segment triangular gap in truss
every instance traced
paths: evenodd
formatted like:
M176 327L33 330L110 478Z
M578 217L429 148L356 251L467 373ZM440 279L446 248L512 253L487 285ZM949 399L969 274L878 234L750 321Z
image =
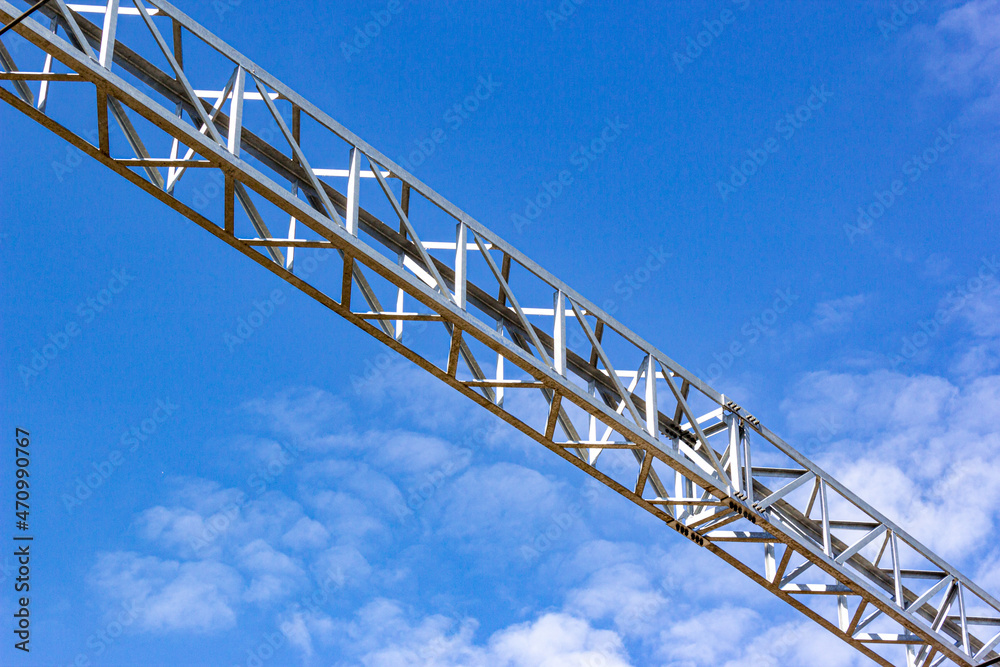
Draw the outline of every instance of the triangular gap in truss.
M233 218L233 233L236 238L249 240L273 238L272 228L280 229L286 225L289 217L287 213L280 209L258 193L240 182L236 181L232 185L232 198L226 201L227 193L223 182L223 204L231 210ZM285 248L279 246L248 244L255 251L285 267ZM223 227L227 224L224 215L219 226Z
M388 182L399 204L403 205L404 199L408 200L407 205L408 217L422 242L454 242L456 238L456 229L458 221L454 216L423 195L416 189L408 188L408 194L404 197L402 183L397 184L397 178L389 178ZM386 224L399 230L399 219L394 213L382 219ZM372 191L378 190L378 196L384 198L375 179L362 179L362 186L373 185ZM389 171L388 167L383 164L381 172ZM361 199L363 207L368 199ZM469 242L473 242L470 237Z
M405 345L442 371L454 376L463 365L462 349L465 337L460 330L432 315L436 319L411 322L412 326L407 334L404 328ZM394 331L395 320L387 320L386 324ZM380 279L376 277L373 281L377 284ZM428 312L425 310L417 312Z
M764 542L734 541L738 538L745 539L763 539L760 529L752 525L747 525L737 522L707 533L707 537L720 549L762 578L768 579L768 565L766 548ZM780 557L782 546L778 543L776 550Z
M220 91L218 86L229 78L236 66L235 62L208 43L179 24L177 32L169 20L154 18L158 30L170 47L171 52L183 67L185 75L196 91ZM131 5L132 0L122 0L122 6ZM180 58L176 57L179 50ZM152 7L147 3L147 9Z
M974 592L970 589L965 589L965 603L967 614L971 617L979 617L985 619L990 619L990 625L997 624L996 631L1000 632L1000 609L998 609L991 603L981 598ZM998 641L998 646L1000 646L1000 641Z
M565 377L581 390L594 395L598 403L605 404L602 396L596 392L594 366L591 362L592 350L583 322L577 315L577 311L584 312L581 308L574 309L567 295L563 295L563 320L564 332L562 338L566 348L566 356ZM555 303L553 303L551 323L547 334L553 338L553 345L557 342L557 335ZM596 317L585 315L583 319L587 321L591 332L595 334ZM554 294L554 302L559 298Z
M857 596L841 597L840 595L821 592L829 585L833 586L835 584L812 584L808 587L814 592L805 592L806 585L802 584L800 591L793 591L789 594L798 602L810 609L814 614L840 628L840 621L844 619L849 626L851 610L856 611L858 606Z
M470 229L466 229L467 249L467 310L485 322L496 323L497 330L517 348L524 349L524 344L527 340L530 357L537 353L525 331L509 295L507 282L509 278L512 264L510 257L500 249L489 243L487 238L478 235ZM513 299L518 302L517 295Z
M389 168L375 163L359 150L354 151L356 163L352 161L352 146L324 128L325 133L338 143L337 159L331 161L338 176L326 177L326 181L333 185L346 196L351 193L352 182L356 184L359 213L359 236L367 240L372 237L366 228L372 216L391 230L411 240L400 217L401 212L416 232L421 241L455 241L455 229L445 238L427 239L419 217L414 218L413 201L424 198L408 187L404 198L404 185ZM433 253L449 266L453 266L454 251L447 253ZM356 167L357 177L352 180L351 175L352 167ZM391 192L392 200L386 195L383 186ZM381 243L375 243L376 247L381 247ZM374 173L378 166L378 176ZM340 142L344 147L340 151Z
M846 522L867 523L878 522L871 515L860 507L852 500L844 496L832 486L828 486L827 495L828 504L830 515L838 521ZM849 539L850 535L844 538Z
M479 250L469 230L464 230L465 246L464 253L460 253L458 248L459 234L457 222L450 238L429 240L420 235L421 244L428 256L445 266L440 268L441 274L449 291L456 293L457 287L455 283L461 262L464 262L467 288L466 310L483 321L493 321L492 314L487 315L480 305L483 295L475 293L474 286L484 287L495 283L486 264L479 255ZM387 178L386 182L391 188L397 201L406 212L409 208L409 201L420 196L396 178ZM402 226L395 211L379 217L388 223L396 222L398 227ZM410 224L415 226L420 222L410 217ZM388 200L382 195L385 206L392 207ZM490 293L486 300L491 302L496 294ZM363 186L365 181L376 181L369 177L361 181ZM407 197L403 198L400 193L408 191ZM404 230L396 229L401 233L409 237ZM388 173L383 167L382 174Z
M34 108L41 110L60 124L97 146L98 142L95 122L97 105L94 85L75 76L75 72L58 60L49 57L45 51L17 35L12 30L2 36L3 48L0 52L0 70L36 73L48 72L69 80L51 81L3 81L0 85ZM39 16L47 28L50 22Z
M181 178L177 180L170 194L188 205L199 214L207 218L222 229L225 218L226 190L225 175L221 170L213 168L199 168L187 168ZM164 175L169 183L172 169L164 169ZM189 159L193 160L202 159L199 155L193 153ZM236 208L240 206L237 201Z
M637 458L631 449L609 449L602 450L598 459L591 465L601 474L615 481L630 491L635 493L642 469L641 458ZM640 457L644 453L640 451Z
M854 625L852 635L857 640L868 645L877 646L902 636L910 635L909 631L900 623L886 614L881 612L873 605L868 605L861 613L860 617Z
M644 365L647 355L646 351L638 347L605 322L600 340L604 353L618 372L618 376L627 389L638 374L644 371ZM587 339L578 350L581 355L593 358L591 342ZM641 380L635 383L634 393L641 398L640 392ZM597 335L596 324L592 328ZM580 310L585 309L579 305Z
M67 67L43 50L19 35L14 29L4 34L0 41L0 71L9 71L66 74L71 72ZM28 81L4 81L1 85L27 103L44 112L53 86L56 82ZM58 26L54 24L46 16L38 16L38 20L45 27L54 26L58 31ZM72 86L72 82L63 82L58 86L62 89Z
M332 131L322 123L304 110L292 106L290 102L276 99L276 105L281 110L286 121L320 179L332 186L343 195L346 195L347 189L350 154L352 145Z
M825 576L820 569L816 568L814 564L797 551L791 550L779 549L775 569L774 585L782 587L792 583L807 583L819 576Z
M18 71L43 71L44 63L48 54L19 34L17 29L13 29L0 36L0 41L16 65ZM51 19L46 16L38 16L35 20L47 29L51 24Z
M583 428L578 429L579 440L573 439L572 442L582 442L580 449L584 449L588 463L593 465L606 451L610 451L614 447L619 447L628 445L634 441L610 424L601 418L588 415L586 423Z
M201 91L208 96L199 98L205 108L207 118L218 128L220 122L224 122L223 111L235 85L237 72L234 70L227 81L222 85L220 91ZM179 138L175 134L173 138L170 153L171 160L185 161L209 155L197 142ZM178 184L190 171L191 167L182 164L168 169L166 188L167 192L174 192ZM210 134L208 126L199 120L194 126L210 145L216 145ZM173 103L174 115L180 122L184 123L185 113L185 106L179 103Z
M565 440L586 440L588 435L591 418L590 413L584 410L573 402L567 399L562 401L561 406L562 410L557 432L559 437Z
M974 646L975 653L978 658L987 662L1000 658L1000 624L997 619L997 610L979 605L975 596L968 596L973 598L972 604L966 599L966 606L968 618L967 622L971 633L982 640L985 645ZM951 620L958 620L952 615Z
M448 372L453 372L457 379L476 389L479 393L495 404L503 397L503 384L513 381L507 374L524 375L506 359L498 358L498 354L470 334L463 333L456 346L449 345L449 365ZM427 323L401 322L404 339L419 334Z
M503 408L504 412L523 423L540 437L544 436L549 423L550 411L550 404L540 390L536 388L512 387L504 388Z
M51 83L46 92L44 113L54 121L81 137L95 147L99 147L100 143L97 120L98 114L98 98L95 86L88 83L55 81ZM122 137L122 132L109 111L109 133L116 139ZM77 160L72 160L70 153L77 153L76 149L68 147L55 159L65 163L74 162L78 164ZM128 157L136 157L126 144L123 154ZM36 94L34 100L37 105L39 98Z
M704 429L713 424L718 422L719 415L718 411L720 407L716 401L707 396L694 386L686 383L680 375L674 375L670 370L661 364L661 368L665 376L669 376L677 392L681 394L694 417L700 420L699 424ZM675 394L668 387L666 393L673 402L668 409L668 415L675 419L679 423L689 423L688 415L679 409Z
M489 264L483 256L476 241L476 235L472 229L465 227L466 249L465 258L469 300L467 307L470 313L485 321L492 321L495 317L492 311L488 312L481 309L476 300L484 300L488 306L498 306L501 292ZM486 237L480 237L483 246L491 251L491 257L495 265L502 271L504 264L504 254L493 246ZM453 244L457 242L459 231L457 222L453 227L450 240ZM447 256L447 250L439 254L442 259ZM454 257L448 264L454 267ZM431 239L421 239L427 244ZM505 299L504 304L510 305Z
M811 516L813 521L818 521L820 513L820 487L817 479L813 476L799 476L792 479L778 477L777 488L770 489L771 494L756 503L755 507L762 507L766 506L765 511L771 511L792 519Z
M116 39L115 52L124 44L130 50L159 69L173 76L173 71L166 57L163 53L131 0L120 0L118 15L113 27ZM75 18L82 31L93 40L92 47L96 53L100 54L100 46L103 41L103 29L106 24L104 11L106 3L96 0L85 4L73 5ZM147 2L143 5L172 51L172 23L170 19L161 15L157 9ZM123 75L124 69L118 62L112 69L116 74ZM88 11L82 11L88 5Z
M382 165L361 156L359 152L355 151L351 169L358 174L348 188L347 230L351 233L368 239L361 223L361 216L368 213L356 206L361 188L360 170L367 159L370 174L380 190L381 199L389 204L400 231L398 236L392 233L392 228L385 229L384 233L401 241L399 252L388 251L386 256L401 262L401 266L412 273L437 293L441 299L449 303L456 302L453 294L454 282L447 267L441 266L432 258L424 246L422 232L415 227L396 192ZM377 230L382 227L369 220L373 226L371 233L379 247L382 243L382 238Z
M758 490L757 496L766 496L782 487L787 483L805 474L809 471L786 454L775 447L744 422L745 432L750 446L752 467Z
M596 373L593 387L588 386L588 391L593 391L595 397L612 411L621 415L626 422L641 429L645 423L645 418L632 398L641 379L639 374L646 369L641 362L631 370L618 367L617 361L608 354L604 345L605 338L609 329L593 316L574 304L574 319L584 333L586 343L577 349Z
M108 103L109 133L111 156L117 159L135 159L140 142L151 159L169 159L171 154L172 140L171 136L120 101L116 104L115 98L109 96ZM121 122L116 110L117 105L128 119L126 123ZM166 176L166 167L160 167L164 177ZM130 138L126 133L134 130L134 135ZM192 159L203 159L196 155Z
M643 498L652 502L657 508L662 510L672 517L676 518L676 511L680 506L673 501L679 497L675 495L674 470L656 456L651 456L649 464L649 471L647 475L645 484L641 485L640 494Z
M292 271L295 275L336 302L340 301L342 294L343 266L344 262L342 253L338 250L328 247L297 247L291 252ZM279 250L285 254L286 264L289 260L289 248L280 246Z
M943 601L946 593L954 595L952 578L896 535L893 543L890 543L888 558L882 561L880 568L884 574L894 581L898 570L899 579L908 608L917 605L922 607L924 603L933 600ZM897 556L897 562L892 561L893 545ZM963 592L963 603L972 599Z
M172 79L177 100L195 128L199 129L204 125L206 129L206 136L213 141L221 142L221 134L209 117L199 93L201 81L194 80L187 74L196 68L184 68L183 39L176 34L172 20L151 13L152 7L139 0L131 0L139 16L139 24L145 27L152 44L148 45L139 41L137 47L146 60L158 66L165 75ZM223 73L216 77L210 67L203 67L201 61L196 69L205 81L222 80ZM207 56L211 60L216 60L219 56ZM223 71L230 69L223 64Z
M388 335L394 337L395 322L386 314L399 312L395 308L398 291L396 286L354 257L349 255L350 272L345 269L345 275L350 275L350 310L376 326ZM446 356L449 344L445 342L443 350L433 352L431 359ZM415 342L427 332L433 322L428 322L428 326L417 335L416 331L411 330ZM409 313L417 314L421 312L411 306Z
M553 360L557 357L554 348L555 320L554 306L557 295L557 290L539 278L529 269L514 260L512 264L508 283L515 294L528 323L535 327L537 335L549 358ZM573 309L567 299L563 298L563 312Z

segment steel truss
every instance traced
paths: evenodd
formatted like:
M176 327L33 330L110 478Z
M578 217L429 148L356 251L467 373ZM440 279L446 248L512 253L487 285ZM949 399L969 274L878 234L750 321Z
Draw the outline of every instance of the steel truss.
M745 410L709 386L167 2L151 0L88 6L53 0L15 28L30 53L16 56L0 42L0 98L460 392L731 565L881 665L982 665L1000 658L1000 603L781 439ZM298 247L327 253L339 270L325 283L294 264ZM203 213L192 199L205 196L187 183L214 173L222 196L217 211ZM88 123L88 130L71 129L48 111L55 83L75 103L69 119ZM0 0L0 19L9 24L27 7ZM884 647L902 644L898 661ZM194 88L192 78L213 86L208 91ZM333 166L313 169L308 156ZM424 322L419 336L410 334L416 320ZM37 60L37 70L18 67Z

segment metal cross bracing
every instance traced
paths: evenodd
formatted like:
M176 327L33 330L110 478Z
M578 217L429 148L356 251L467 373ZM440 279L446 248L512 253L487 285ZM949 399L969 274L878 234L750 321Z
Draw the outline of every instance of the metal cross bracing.
M765 427L752 414L713 389L169 3L153 0L75 6L53 0L2 38L0 45L0 98L310 296L731 565L883 666L985 665L1000 658L1000 603ZM300 247L332 259L322 274L303 271L293 260ZM30 3L0 1L0 20L7 25ZM420 335L411 334L415 321L423 322Z

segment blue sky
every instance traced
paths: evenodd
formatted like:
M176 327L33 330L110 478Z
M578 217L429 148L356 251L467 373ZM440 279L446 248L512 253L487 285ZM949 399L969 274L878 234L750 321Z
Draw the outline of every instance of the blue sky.
M1000 552L995 547L1000 511L1000 295L997 234L1000 1L895 3L772 3L726 0L672 7L646 1L605 8L593 2L461 3L179 2L179 7L465 210L755 415L996 595L1000 592ZM5 105L0 130L2 246L3 424L32 432L33 640L30 658L0 645L0 663L37 665L193 665L863 665L849 648L725 565L490 416L331 313ZM13 608L11 557L0 555L3 609ZM238 345L232 337L257 308L264 323ZM50 341L60 349L34 374L23 370ZM390 19L368 43L356 36L374 14ZM3 494L13 493L12 456L0 469ZM480 105L462 115L452 109L479 90ZM647 260L669 254L672 262L650 272ZM97 471L102 481L78 493L79 482Z

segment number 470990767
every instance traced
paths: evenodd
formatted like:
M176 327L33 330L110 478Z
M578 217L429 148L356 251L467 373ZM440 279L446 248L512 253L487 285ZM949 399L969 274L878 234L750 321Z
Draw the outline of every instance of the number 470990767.
M25 429L16 428L16 482L16 514L21 521L26 521L29 509L27 502L29 495L29 484L28 480L29 474L29 452L28 447L30 443L29 434Z

